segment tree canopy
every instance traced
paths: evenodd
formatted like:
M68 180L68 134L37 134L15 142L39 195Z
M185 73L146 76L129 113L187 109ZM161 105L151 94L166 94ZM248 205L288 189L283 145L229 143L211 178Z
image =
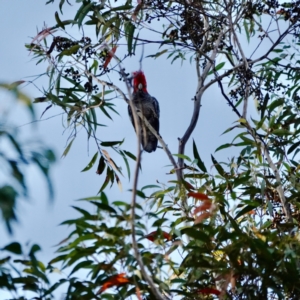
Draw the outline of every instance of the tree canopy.
M98 194L81 199L84 205L72 207L79 213L78 218L64 220L61 225L71 227L70 233L58 246L52 261L42 263L36 256L39 246L34 244L28 253L23 253L21 243L15 242L2 247L0 261L0 288L12 292L12 299L25 299L21 290L31 290L33 299L54 299L58 289L64 288L64 299L296 299L300 298L299 191L300 187L299 158L300 132L299 105L299 59L300 1L252 1L146 0L134 1L50 0L46 4L58 5L53 26L43 28L26 47L37 63L45 63L45 75L49 81L48 87L32 103L44 103L46 112L54 106L61 108L65 115L65 125L73 130L62 156L67 156L79 129L84 128L88 138L96 143L98 149L83 171L95 171L103 179ZM157 51L146 59L165 59L172 64L176 61L193 65L195 71L189 75L197 81L192 104L190 99L183 99L184 106L193 105L188 128L182 128L184 133L178 140L178 149L169 149L166 142L132 105L131 71L124 68L125 61L134 57L142 63L144 58L135 56L137 51L142 52L151 44L157 45ZM141 136L137 133L137 152L133 153L123 147L123 140L103 140L100 130L104 116L111 119L118 111L114 101L119 97L131 106L138 127L145 126L155 134L165 155L165 164L169 165L169 183L139 186L138 181L142 165ZM197 146L202 142L196 139L188 143L200 117L201 103L209 88L215 86L228 107L226 114L232 114L235 121L230 128L220 128L229 141L218 146L209 162L203 160ZM14 218L13 207L15 189L4 185L0 190L2 215L9 229ZM108 187L122 188L121 176L132 178L131 201L120 201L110 198ZM48 173L49 163L55 159L50 151L40 154L35 153L30 159L40 167L52 189ZM3 156L12 173L24 190L22 175L14 162ZM13 134L5 133L19 154L19 160L23 160L21 148ZM73 19L64 20L64 13L71 5L77 8ZM217 155L222 151L231 156L228 161L219 161ZM64 271L59 279L53 281L51 274L58 270ZM112 158L112 152L123 160L123 165L119 165ZM112 72L121 79L117 82L110 79ZM254 103L257 113L253 115L248 112ZM10 214L5 214L2 203L9 206ZM186 147L191 147L193 155L186 155ZM6 188L10 188L10 197L5 195ZM21 81L12 86L16 91Z

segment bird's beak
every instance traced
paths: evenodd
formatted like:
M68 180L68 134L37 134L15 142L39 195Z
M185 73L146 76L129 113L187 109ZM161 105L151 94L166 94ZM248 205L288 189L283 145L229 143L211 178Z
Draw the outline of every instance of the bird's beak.
M142 90L143 86L142 83L139 83L138 85L138 89L141 90Z

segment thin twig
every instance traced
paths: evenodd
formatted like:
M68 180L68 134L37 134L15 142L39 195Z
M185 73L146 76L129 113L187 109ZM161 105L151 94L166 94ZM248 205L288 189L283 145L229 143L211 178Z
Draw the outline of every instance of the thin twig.
M142 112L138 111L137 110L137 114L145 125L158 140L160 143L163 149L166 153L170 160L174 168L177 169L177 165L175 160L173 156L168 148L168 147L162 138L157 132L151 125L148 121L143 115Z
M224 90L223 85L221 80L219 80L218 83L221 90L221 93L225 99L226 99L228 103L232 108L235 113L240 117L238 118L242 118L242 116L239 111L238 111L236 107L228 97L225 93Z
M249 69L249 65L246 57L242 48L238 37L235 30L232 20L231 14L230 13L228 18L229 22L229 25L234 38L235 43L237 44L238 48L243 60L246 76L244 77L248 78L246 81L246 87L243 104L243 113L242 115L245 120L247 117L247 112L249 95L250 85L250 80L247 75L247 73Z
M138 245L136 240L135 217L136 199L138 179L141 161L141 127L139 118L135 107L131 101L128 101L132 112L136 130L137 134L137 149L136 162L133 180L132 194L131 205L131 221L132 243L134 252L134 256L140 268L143 277L149 285L151 290L153 293L156 299L161 300L167 299L161 294L159 290L155 285L152 279L148 274L146 270L139 251ZM127 81L125 81L128 92L131 100L132 98L132 94L129 86ZM123 73L121 70L121 74Z

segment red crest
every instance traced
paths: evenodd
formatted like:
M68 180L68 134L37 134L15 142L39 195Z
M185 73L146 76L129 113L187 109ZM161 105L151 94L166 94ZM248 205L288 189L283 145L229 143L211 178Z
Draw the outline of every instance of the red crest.
M142 90L142 91L147 93L147 84L145 76L143 72L141 71L135 71L137 72L133 72L133 86L134 92L137 92L138 90Z

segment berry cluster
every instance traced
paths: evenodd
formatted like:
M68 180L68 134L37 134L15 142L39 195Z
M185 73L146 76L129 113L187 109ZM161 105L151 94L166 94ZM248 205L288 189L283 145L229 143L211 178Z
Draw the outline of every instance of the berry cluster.
M82 39L78 42L83 45L82 46L80 50L79 50L77 54L77 58L81 57L81 59L87 63L90 58L94 55L96 54L96 50L92 47L91 43L91 39L88 37L82 37Z
M87 93L91 93L93 90L96 95L99 91L99 89L98 85L92 85L91 79L90 81L87 81L84 85L85 90Z
M73 41L67 38L58 36L59 37L55 37L54 40L56 46L56 50L59 52L63 52L61 51L69 49L73 46L78 45L78 43L77 41Z
M72 67L70 68L68 68L64 70L65 74L65 76L69 76L72 77L73 80L79 82L81 81L81 75L80 75L78 70L74 70L74 68Z

